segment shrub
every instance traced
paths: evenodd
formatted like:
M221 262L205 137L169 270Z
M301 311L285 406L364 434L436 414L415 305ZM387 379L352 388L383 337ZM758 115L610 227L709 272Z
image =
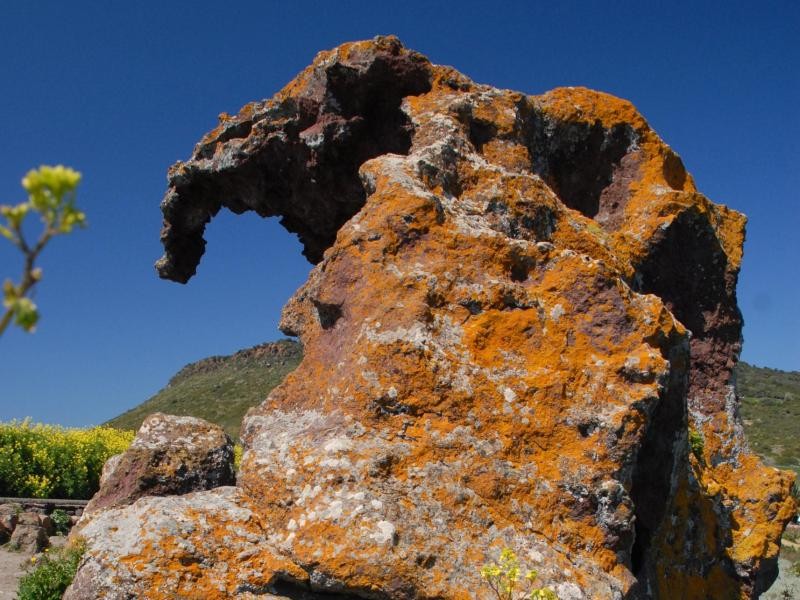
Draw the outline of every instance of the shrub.
M533 570L528 570L523 577L527 583L527 589L523 590L520 585L520 566L516 554L509 548L504 548L501 553L499 563L491 563L483 566L480 572L481 576L487 583L498 600L522 600L526 598L532 600L558 600L557 594L552 590L544 587L534 588L533 584L539 575Z
M55 509L50 516L56 531L57 535L66 535L70 529L71 523L71 517L62 509Z
M125 450L132 442L134 433L105 427L97 427L89 429L70 429L50 425L34 424L27 419L21 422L0 423L0 496L89 499L97 490L102 467L108 458Z
M35 566L34 570L28 573L21 578L17 592L18 600L60 600L76 574L78 566L85 550L81 543L72 547L44 554L40 560L31 559Z
M704 439L701 433L690 427L688 437L690 449L695 458L702 464L704 460Z
M243 454L243 447L239 444L235 444L234 449L234 467L235 471L239 471Z

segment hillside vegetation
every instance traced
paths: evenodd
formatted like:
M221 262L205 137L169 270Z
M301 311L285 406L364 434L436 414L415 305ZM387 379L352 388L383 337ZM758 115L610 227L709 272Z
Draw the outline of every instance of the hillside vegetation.
M264 344L240 351L230 356L213 356L188 365L176 374L163 389L142 404L107 422L106 425L121 429L138 429L145 417L155 412L199 417L222 426L232 438L238 439L242 418L249 408L262 402L273 388L283 381L286 375L297 367L302 357L302 346L290 339Z
M800 372L794 370L790 372L752 366L746 363L740 363L737 368L737 390L741 399L741 413L747 437L753 451L764 458L768 464L800 473Z
M123 429L137 429L146 416L154 412L196 416L221 425L234 439L238 438L240 423L247 409L260 403L299 363L302 357L302 346L289 339L245 349L230 356L210 357L186 366L172 378L166 387L142 404L108 422L107 425ZM768 464L800 472L800 372L787 372L740 363L737 368L737 389L742 401L741 411L747 436L753 451L763 457Z

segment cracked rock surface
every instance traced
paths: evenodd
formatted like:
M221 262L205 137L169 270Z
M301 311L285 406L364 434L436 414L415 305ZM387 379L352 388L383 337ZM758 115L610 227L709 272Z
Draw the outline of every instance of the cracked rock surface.
M203 228L221 207L279 217L288 230L297 232L315 269L284 308L281 328L304 343L304 361L243 423L244 454L237 487L160 499L143 497L130 506L106 511L85 527L89 548L75 584L101 598L272 598L468 599L489 597L478 570L508 546L562 599L681 598L755 598L774 579L780 536L793 511L790 475L762 465L748 450L741 430L731 374L742 343L735 289L742 253L745 217L699 194L681 161L627 101L583 88L562 88L537 97L485 86L403 47L396 38L383 37L326 51L276 96L227 117L197 145L191 159L170 168L162 234L166 254L157 264L160 276L182 282L191 278L204 250ZM689 449L690 427L704 440Z

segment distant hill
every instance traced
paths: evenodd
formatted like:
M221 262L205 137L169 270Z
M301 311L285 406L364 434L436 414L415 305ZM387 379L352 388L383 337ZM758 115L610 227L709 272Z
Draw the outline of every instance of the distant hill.
M238 438L241 421L247 409L258 404L299 364L302 357L302 345L289 339L242 350L230 356L215 356L187 365L173 377L164 389L142 404L111 420L106 424L123 429L137 429L146 416L154 412L196 416L221 425L234 439ZM800 472L800 372L788 372L740 363L737 368L737 389L742 400L741 411L746 433L753 451L763 457L768 464Z
M740 363L737 368L737 390L741 399L741 413L747 437L752 450L763 458L767 464L786 469L790 469L800 474L800 371L783 371L752 366L746 363Z
M262 402L273 388L283 381L287 374L298 366L302 357L302 345L289 339L263 344L237 352L229 356L213 356L188 365L179 371L162 390L141 404L106 423L110 426L122 429L138 429L145 417L155 412L199 417L222 426L231 437L238 440L240 424L245 413L249 408Z

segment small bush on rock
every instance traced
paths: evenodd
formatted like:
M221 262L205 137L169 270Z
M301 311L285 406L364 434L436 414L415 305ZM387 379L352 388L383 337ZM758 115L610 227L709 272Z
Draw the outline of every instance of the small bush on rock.
M56 509L51 513L50 517L53 523L55 530L58 535L66 535L70 529L71 523L71 516L62 509Z
M526 583L527 589L521 589L520 578L520 568L519 561L515 553L509 548L504 548L501 553L499 563L492 563L482 566L480 573L482 578L489 586L498 600L558 600L557 594L551 589L542 587L534 588L533 584L538 576L536 570L528 570L524 576Z
M692 453L698 461L702 464L704 460L704 439L702 434L693 428L689 428L689 445Z
M243 447L239 444L234 445L234 469L237 473L239 471L243 454Z
M32 559L35 568L20 580L17 594L19 600L60 600L76 574L78 566L85 550L84 545L77 545L72 547L44 554L42 558L38 560Z

